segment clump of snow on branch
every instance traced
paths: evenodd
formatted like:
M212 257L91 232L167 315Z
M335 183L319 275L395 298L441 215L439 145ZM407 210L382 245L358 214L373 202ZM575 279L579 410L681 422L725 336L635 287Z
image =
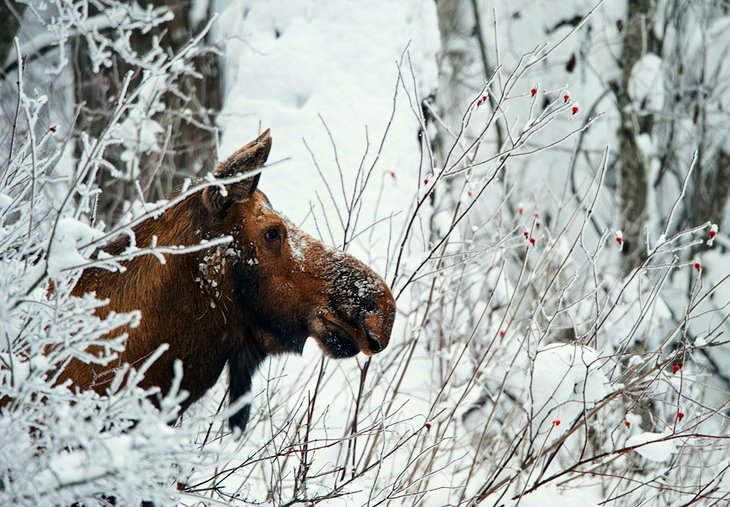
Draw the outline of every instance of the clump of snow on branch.
M609 380L601 370L602 362L597 352L589 347L561 344L552 344L538 351L533 366L531 382L531 418L535 426L535 431L547 431L554 421L565 421L564 428L574 420L579 414L593 406L611 392Z
M646 109L654 111L659 111L663 107L665 94L662 64L662 59L654 53L648 53L641 58L633 67L629 84L629 94L635 103Z
M661 433L645 432L631 436L626 442L626 447L635 447L635 451L644 458L657 462L664 462L670 459L676 451L676 446L672 436L672 432L668 429Z

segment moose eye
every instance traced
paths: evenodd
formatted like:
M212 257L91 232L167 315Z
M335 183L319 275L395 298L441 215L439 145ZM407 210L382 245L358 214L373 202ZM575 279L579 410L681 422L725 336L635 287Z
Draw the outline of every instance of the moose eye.
M270 229L265 232L265 239L270 242L276 241L277 240L281 238L280 233L278 229L274 228Z

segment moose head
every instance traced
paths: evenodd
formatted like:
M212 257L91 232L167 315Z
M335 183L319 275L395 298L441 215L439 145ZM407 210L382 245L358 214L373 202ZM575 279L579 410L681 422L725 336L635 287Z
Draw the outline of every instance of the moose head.
M102 368L75 360L64 369L58 381L70 380L79 388L93 388L102 394L113 370L123 364L138 365L165 342L170 347L146 372L142 387L158 386L163 394L173 382L173 361L180 359L184 368L181 387L190 393L182 407L183 411L215 384L225 365L229 365L229 396L232 404L250 390L252 374L267 355L302 352L307 337L315 339L327 355L340 359L359 354L371 355L382 351L388 344L395 313L395 302L383 278L358 260L307 235L274 210L267 197L257 189L261 170L273 141L268 130L220 164L215 176L222 183L209 186L166 209L159 217L146 220L133 229L137 246L192 245L223 236L231 237L231 242L193 253L166 256L165 264L148 255L127 260L121 273L94 268L85 271L74 289L75 295L92 291L110 303L98 311L102 318L110 311L141 310L141 323L135 328L129 328L126 346L113 365ZM229 418L231 428L245 429L251 407L247 405ZM123 253L131 242L123 236L102 249L112 255Z

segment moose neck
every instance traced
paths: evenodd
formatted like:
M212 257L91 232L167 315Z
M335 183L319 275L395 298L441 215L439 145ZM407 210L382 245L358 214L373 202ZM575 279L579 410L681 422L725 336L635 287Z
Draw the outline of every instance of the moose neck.
M138 367L163 344L168 344L168 349L146 373L142 387L159 386L164 393L171 384L174 360L182 360L184 374L182 387L190 393L186 406L199 398L216 382L228 358L242 338L230 335L230 329L244 331L226 315L226 305L233 305L223 294L214 292L228 289L221 286L212 287L204 278L201 266L205 266L206 252L176 255L166 255L164 264L153 255L143 255L124 262L124 272L114 272L98 269L86 270L73 292L79 294L94 290L99 299L109 299L109 304L97 313L103 318L109 311L126 312L140 309L142 313L139 327L126 329L128 336L126 348L115 363L104 367L86 365L89 370L85 376L89 386L103 393L105 385L96 381L101 370L109 370L126 363ZM201 234L206 216L196 201L197 195L167 209L158 219L149 219L135 228L136 245L141 248L151 246L154 236L158 246L198 245L203 238ZM123 252L129 243L127 238L121 238L104 249L112 255Z

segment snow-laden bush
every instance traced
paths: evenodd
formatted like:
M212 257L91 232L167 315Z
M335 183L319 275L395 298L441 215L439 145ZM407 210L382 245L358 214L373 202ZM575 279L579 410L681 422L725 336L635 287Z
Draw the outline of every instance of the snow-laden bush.
M168 8L147 9L114 1L93 6L104 13L92 16L89 2L30 2L27 14L40 18L42 29L33 41L16 41L13 60L17 62L16 112L4 138L3 168L0 172L0 398L0 505L69 505L74 503L132 505L148 500L164 506L180 496L179 485L204 454L195 443L196 425L173 429L184 394L174 387L155 407L149 399L159 397L157 390L138 387L146 369L165 349L161 349L134 370L124 365L98 381L107 385L104 396L91 391L80 392L56 381L66 364L74 358L102 366L110 364L125 345L126 327L139 325L139 312L98 317L94 311L106 305L92 294L72 295L72 289L83 268L93 265L119 270L118 259L90 256L97 247L127 226L113 229L94 222L98 175L103 172L139 185L138 155L161 149L155 114L164 109L163 94L179 92L175 84L184 76L197 75L189 62L202 51L196 38L178 54L166 54L157 43L149 53L135 54L128 42L133 31L144 31L172 19ZM86 64L100 68L110 65L109 54L114 51L137 65L141 74L131 87L132 75L127 76L122 95L114 98L108 122L99 137L81 135L77 157L71 156L73 139L59 137L57 125L47 125L49 101L25 76L40 70L26 59L27 43L57 45L59 66L45 71L54 77L67 69L67 39L82 35L91 49L92 60ZM108 148L123 145L126 168L112 167L105 158ZM127 256L147 253L130 249Z
M19 136L0 185L3 208L0 217L0 292L3 296L0 314L0 469L0 502L4 505L57 505L115 497L127 505L149 498L166 504L176 493L176 480L197 460L198 450L190 444L190 435L167 426L176 420L181 393L172 392L157 410L147 398L152 393L137 387L145 366L131 374L126 368L117 370L114 377L99 380L108 383L108 394L102 397L93 392L73 392L68 386L55 383L58 375L72 358L106 366L125 345L124 327L139 323L139 313L110 314L102 320L93 313L106 303L89 294L79 297L70 294L81 268L93 261L88 258L93 244L104 232L89 227L78 203L84 201L76 195L83 186L70 183L65 201L58 198L58 188L63 180L56 172L60 148L53 145L51 132L35 138L35 121L44 100L28 98L21 90L20 105L27 112L28 136Z
M615 155L604 147L614 127L600 127L602 98L584 110L578 86L538 80L584 20L546 46L501 57L485 83L480 78L456 112L438 106L447 89L432 97L418 85L418 67L404 51L397 72L392 111L404 103L413 116L388 120L382 139L367 139L365 153L347 153L362 160L353 181L339 162L338 141L353 133L325 129L331 151L310 149L317 170L332 166L341 179L321 178L335 211L315 224L335 241L379 260L398 300L399 315L389 348L377 357L334 364L309 347L302 359L267 360L254 384L251 424L240 442L232 439L222 417L209 417L221 408L222 387L189 411L179 428L170 428L182 393L173 392L156 410L137 386L143 367L123 382L126 369L118 372L105 396L55 386L54 377L72 356L105 364L124 344L124 326L135 326L139 314L93 316L102 301L69 295L81 268L94 264L116 269L115 259L90 259L91 251L150 209L127 202L128 217L105 228L93 221L99 173L142 189L153 175L142 174L139 154L162 152L161 97L181 74L197 72L188 64L196 43L177 56L155 49L149 58L135 57L142 79L118 98L103 137L80 136L81 155L76 160L37 119L48 102L20 77L18 126L0 182L0 392L0 503L34 505L101 503L114 496L121 505L150 499L160 504L365 504L554 506L711 504L728 496L728 380L712 352L727 348L727 261L715 243L724 234L709 222L678 228L675 211L686 207L686 187L693 179L694 163L681 164L683 182L673 191L665 189L646 226L641 259L628 274L620 268L625 239L616 226L611 182ZM275 9L241 1L223 21L234 32L229 43L240 51L248 42L236 23L248 16L258 24L246 29L272 28ZM311 42L302 21L282 8L283 23L265 37L268 58L289 40ZM403 190L399 213L365 216L363 202L395 180ZM638 67L649 81L635 81L630 93L642 101L667 65L649 57ZM93 30L86 36L102 67L110 50L130 55L123 36L106 42ZM75 10L53 21L59 34L92 26L79 9L83 2L58 4ZM169 18L166 9L133 11L123 30L147 29ZM399 150L411 150L421 165L394 170L383 161L393 136ZM603 137L600 148L583 146L584 133L596 126ZM104 155L109 146L120 147L123 165L112 167ZM298 98L297 84L276 75L277 83ZM401 138L389 130L397 124L414 128ZM648 105L655 109L669 102L657 94ZM318 35L331 19L317 18ZM267 109L279 107L261 93ZM333 1L333 10L353 8ZM255 100L239 92L238 100Z

